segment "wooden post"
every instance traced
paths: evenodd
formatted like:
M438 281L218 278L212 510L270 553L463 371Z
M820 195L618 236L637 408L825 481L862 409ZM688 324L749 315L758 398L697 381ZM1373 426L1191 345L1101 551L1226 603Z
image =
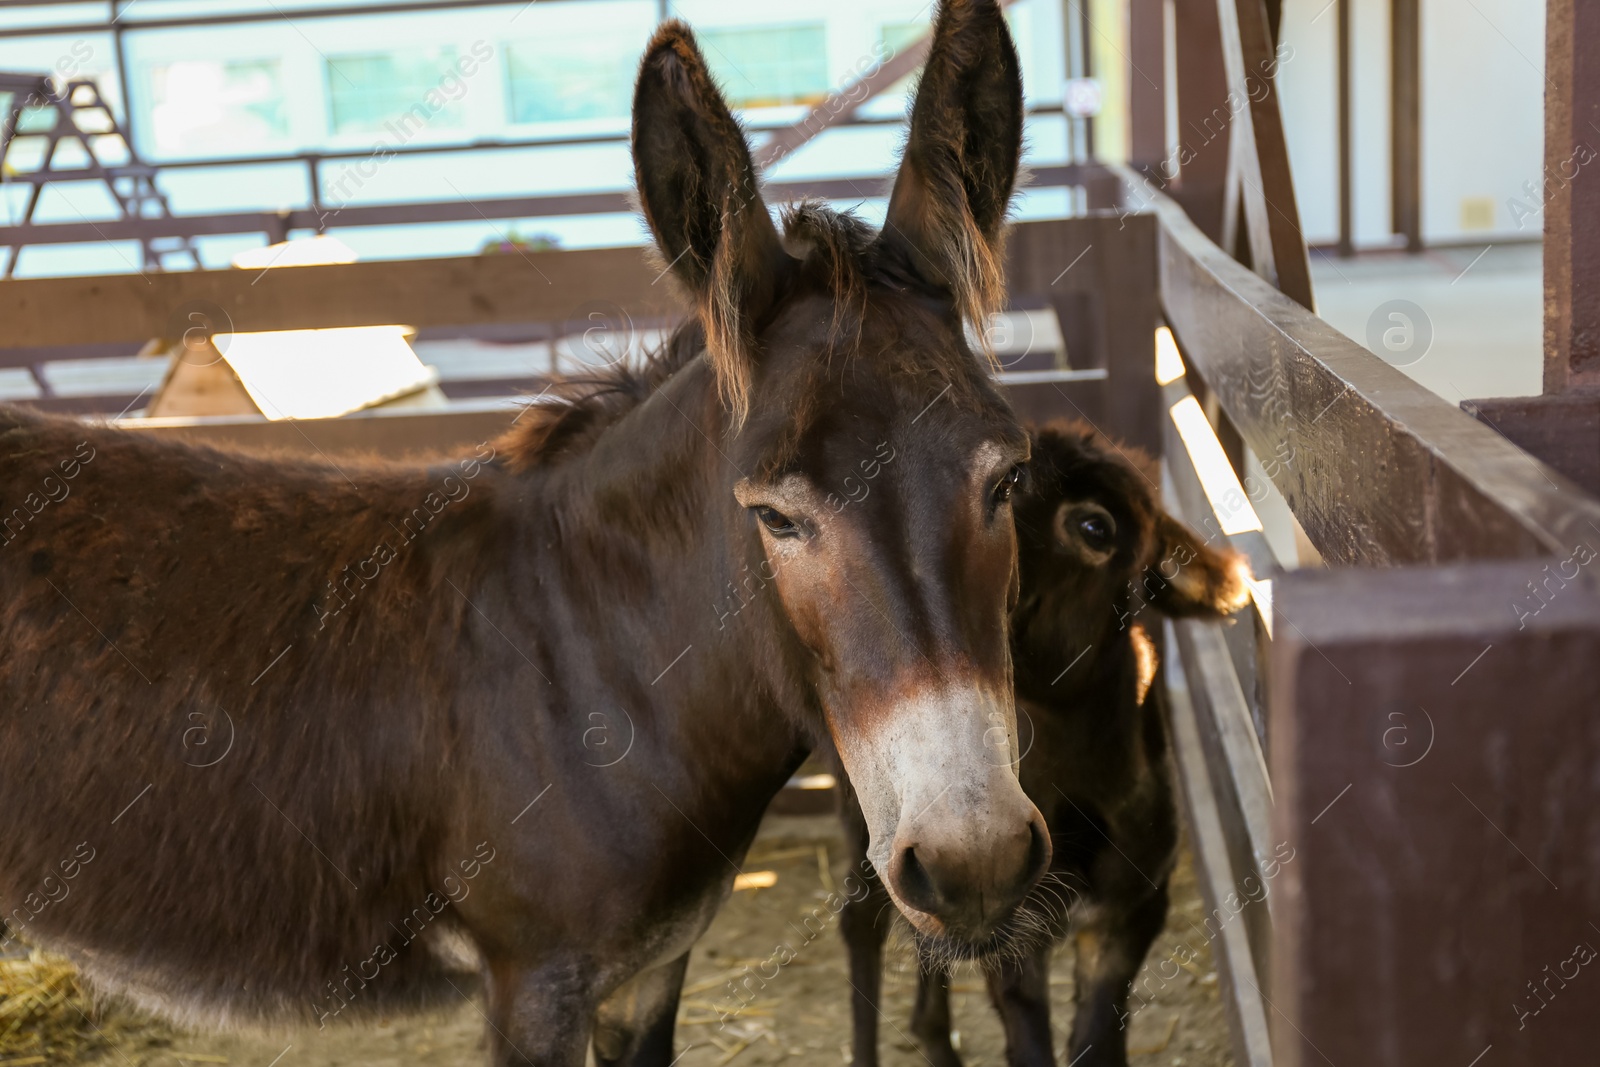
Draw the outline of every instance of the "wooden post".
M1337 0L1337 75L1339 227L1338 252L1342 258L1354 255L1353 238L1353 193L1351 54L1351 0Z
M1252 268L1301 305L1311 309L1313 302L1308 254L1299 218L1276 87L1276 56L1263 0L1218 0L1221 40L1233 105L1243 108L1235 125L1232 163L1248 228Z
M1575 0L1549 0L1547 18L1544 173L1545 393L1554 394L1580 389L1600 391L1600 177L1594 172L1600 161L1600 7Z
M1276 896L1271 998L1277 1062L1283 1067L1335 1064L1525 1067L1594 1062L1594 1007L1600 982L1600 782L1599 677L1592 666L1600 657L1600 528L1576 531L1572 548L1554 558L1421 569L1300 571L1278 579L1270 702L1274 840L1293 852L1271 890Z
M1600 495L1600 8L1573 0L1549 0L1547 15L1544 178L1544 396L1467 400L1462 408L1596 495Z
M1170 176L1157 170L1166 159L1169 147L1166 126L1166 99L1165 0L1130 0L1129 13L1130 56L1129 87L1130 113L1130 164L1163 186Z
M1230 194L1229 165L1233 118L1228 103L1229 83L1223 60L1217 5L1209 0L1179 0L1174 5L1174 33L1176 44L1177 124L1174 140L1177 146L1178 182L1171 192L1208 238L1225 246L1230 234L1225 232L1226 202Z
M1393 232L1405 235L1408 252L1422 251L1421 223L1420 40L1420 0L1391 0L1391 183Z
M1057 311L1073 370L1104 369L1101 414L1088 410L1067 384L1052 382L1011 394L1024 417L1063 413L1088 420L1122 441L1159 456L1164 438L1160 387L1155 378L1155 332L1161 321L1157 276L1156 218L1149 212L1131 212L1120 217L1111 214L1023 223L1013 229L1007 241L1007 280L1013 299L1044 302ZM1036 406L1029 394L1043 395L1047 406Z

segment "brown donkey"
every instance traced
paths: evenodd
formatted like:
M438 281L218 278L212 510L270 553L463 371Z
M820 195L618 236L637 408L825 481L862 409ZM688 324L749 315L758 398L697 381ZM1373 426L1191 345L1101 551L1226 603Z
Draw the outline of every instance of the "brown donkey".
M1076 1012L1065 1060L1079 1067L1125 1066L1128 988L1167 915L1167 887L1178 834L1165 726L1156 700L1147 698L1156 667L1155 649L1144 630L1161 616L1220 618L1242 607L1248 598L1244 557L1210 549L1159 506L1150 465L1080 424L1052 424L1035 433L1029 473L1034 486L1015 505L1022 593L1013 615L1012 645L1022 738L1021 777L1028 794L1047 816L1055 854L1045 885L1059 894L1046 939L995 962L987 972L990 993L1003 1019L1011 1067L1049 1067L1054 1061L1049 1008L1050 943L1071 936L1076 947ZM840 915L854 982L854 1065L875 1066L882 945L892 920L881 890L849 899ZM951 1045L947 968L935 961L921 969L912 1033L934 1067L958 1067L961 1061ZM859 852L868 835L848 792L842 813L850 842Z
M449 971L464 941L483 962L493 1062L577 1066L592 1041L600 1061L668 1062L677 994L689 949L726 895L767 802L819 739L836 744L860 792L873 864L918 931L950 952L978 954L1011 943L1017 906L1050 862L1044 822L1019 785L1007 614L1016 593L1016 541L1009 503L1029 442L964 339L962 319L991 311L1000 295L1000 238L1020 153L1022 109L1017 59L994 0L950 0L942 9L883 234L816 206L794 211L781 237L759 195L747 146L684 25L664 24L644 54L635 98L633 146L639 193L662 259L694 298L698 312L645 375L620 373L528 419L511 438L458 463L426 468L263 461L0 408L0 909L13 932L70 953L95 982L167 1014L198 1021L339 1020L457 998ZM870 470L872 492L838 506L841 484Z

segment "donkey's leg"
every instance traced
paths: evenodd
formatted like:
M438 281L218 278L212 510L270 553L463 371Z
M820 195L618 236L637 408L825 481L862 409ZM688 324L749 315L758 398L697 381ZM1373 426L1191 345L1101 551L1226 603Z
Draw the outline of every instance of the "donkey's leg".
M918 990L911 1024L912 1036L932 1067L962 1067L962 1062L951 1044L951 1022L949 1006L949 970L943 966L935 965L919 967Z
M1019 960L1008 960L986 974L991 1000L1002 1019L1006 1043L1006 1059L1009 1067L1048 1067L1054 1062L1049 999L1049 966L1051 946L1043 943Z
M857 1067L878 1067L878 1025L881 1012L881 992L883 947L896 913L887 891L877 879L866 881L867 891L858 899L848 896L840 914L841 933L847 944L852 991L853 1043L852 1063Z
M1075 938L1075 1016L1066 1060L1081 1067L1126 1067L1127 1005L1130 987L1150 947L1164 926L1168 905L1167 881L1163 879L1159 888L1130 908L1098 908L1079 926Z
M597 1064L602 1067L668 1067L673 1061L674 1030L680 994L689 957L687 951L679 958L641 973L608 997L598 1008L593 1042Z
M574 960L534 967L518 961L489 961L488 1002L490 1067L584 1067L588 1048L594 1002L583 973L584 965Z

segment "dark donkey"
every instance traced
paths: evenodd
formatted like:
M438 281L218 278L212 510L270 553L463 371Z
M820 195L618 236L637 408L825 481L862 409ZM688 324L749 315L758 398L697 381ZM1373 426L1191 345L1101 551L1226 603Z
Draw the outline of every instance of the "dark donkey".
M581 1065L591 1040L601 1062L666 1060L687 951L725 897L767 802L819 738L835 742L860 789L876 869L922 933L953 951L979 953L1008 942L1020 902L1048 864L1049 840L1011 765L1017 737L1005 619L1016 590L1016 541L1008 503L1029 443L962 331L1000 299L1000 237L1020 153L1021 93L1015 54L994 0L954 0L943 8L883 235L815 206L792 213L785 241L759 197L748 148L685 26L664 24L644 54L635 98L633 144L640 196L661 256L692 295L698 311L644 376L618 373L459 464L422 468L270 462L2 409L0 429L0 906L12 931L70 953L94 982L167 1014L199 1022L343 1019L454 999L449 967L464 941L482 961L494 1062ZM869 461L879 466L871 497L839 510L830 493ZM725 592L755 573L767 587L730 619Z
M1033 488L1015 504L1022 586L1011 637L1023 749L1019 771L1026 791L1048 818L1055 856L1045 886L1059 891L1058 908L1049 914L1049 937L992 964L985 977L1005 1028L1008 1063L1016 1067L1046 1067L1054 1063L1049 1010L1049 960L1052 943L1071 936L1075 946L1075 1015L1066 1059L1078 1067L1126 1065L1126 1009L1130 984L1166 918L1167 890L1178 834L1166 734L1157 699L1146 699L1157 667L1155 649L1143 627L1155 622L1143 608L1171 617L1223 617L1248 601L1244 557L1210 548L1158 505L1151 466L1085 426L1054 423L1035 433L1030 471ZM876 888L844 905L841 928L850 949L854 1015L854 1064L875 1066L882 945L893 917ZM958 1067L961 1061L951 1045L947 968L936 962L922 967L911 1033L934 1067ZM842 813L850 842L859 851L867 831L847 791Z

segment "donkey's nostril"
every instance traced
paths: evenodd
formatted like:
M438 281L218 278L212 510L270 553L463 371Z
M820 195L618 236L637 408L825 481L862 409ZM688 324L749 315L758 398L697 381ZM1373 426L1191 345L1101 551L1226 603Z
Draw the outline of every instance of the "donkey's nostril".
M1017 797L1026 803L1026 809L1013 808L1003 820L986 811L974 818L925 824L899 838L915 844L897 844L885 878L899 903L910 912L931 916L941 924L943 932L962 940L981 941L1006 921L1049 866L1052 852L1048 829L1037 809L1017 790Z
M1030 843L1025 887L1030 888L1046 873L1052 858L1052 849L1047 825L1041 816L1029 820Z
M891 866L890 875L900 899L912 909L935 915L940 909L940 895L930 872L918 859L914 846L907 846L898 852Z

